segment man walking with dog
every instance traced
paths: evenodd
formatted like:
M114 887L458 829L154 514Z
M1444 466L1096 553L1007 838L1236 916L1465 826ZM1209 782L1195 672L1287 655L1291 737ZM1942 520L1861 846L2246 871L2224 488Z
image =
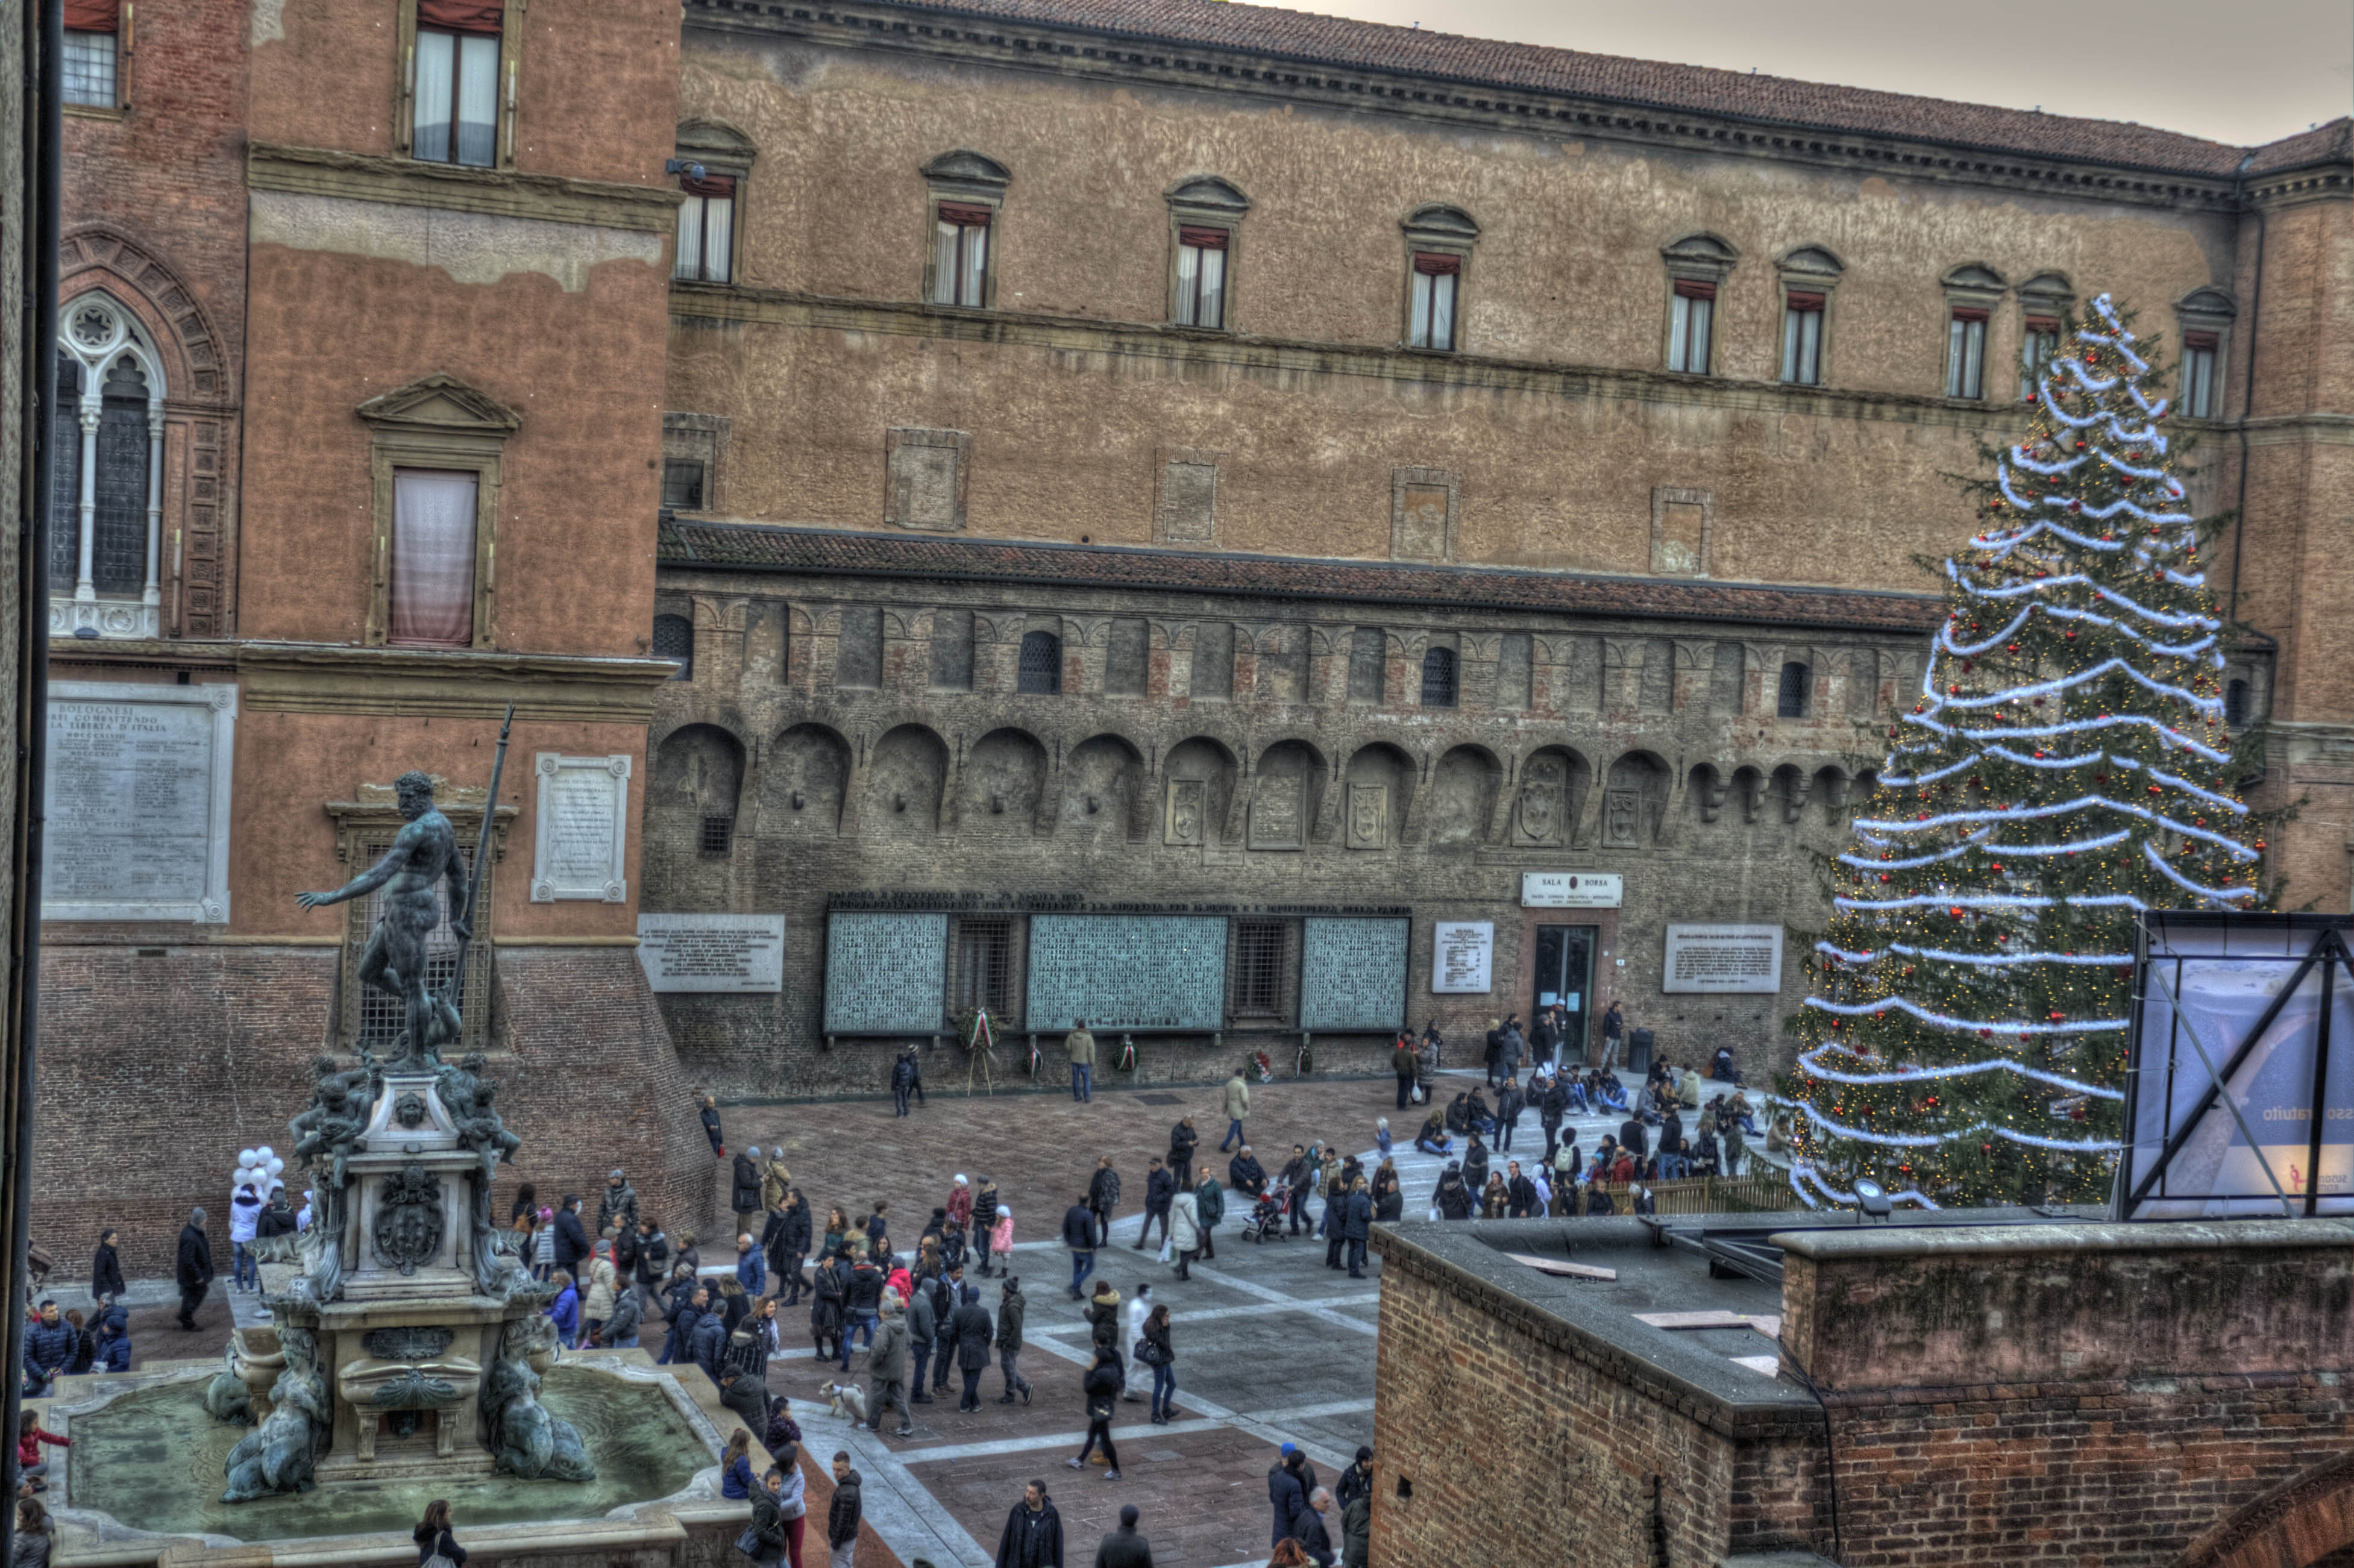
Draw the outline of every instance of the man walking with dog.
M880 1436L885 1411L896 1404L901 1422L893 1435L903 1438L914 1436L907 1386L909 1364L909 1332L904 1305L896 1291L884 1292L881 1321L870 1343L868 1408L867 1426Z

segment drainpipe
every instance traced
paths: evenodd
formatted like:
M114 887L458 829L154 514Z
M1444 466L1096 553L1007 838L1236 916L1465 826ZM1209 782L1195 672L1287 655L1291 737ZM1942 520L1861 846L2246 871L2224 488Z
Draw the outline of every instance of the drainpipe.
M2232 620L2239 620L2242 548L2244 535L2250 446L2247 422L2252 416L2257 336L2260 323L2267 218L2260 207L2252 208L2258 228L2246 336L2248 345L2243 379L2244 406L2238 428L2239 469L2234 514L2230 599L2226 612ZM2234 207L2239 209L2244 201L2244 176L2256 153L2251 149L2234 175Z

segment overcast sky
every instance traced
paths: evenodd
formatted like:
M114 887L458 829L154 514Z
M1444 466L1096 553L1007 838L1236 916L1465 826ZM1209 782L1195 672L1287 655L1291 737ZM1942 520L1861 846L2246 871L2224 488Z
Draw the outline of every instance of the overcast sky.
M2354 3L2332 0L1980 0L1967 7L1910 0L1823 0L1795 9L1747 0L1271 0L1296 8L1464 34L2013 107L2152 124L2236 145L2262 143L2349 112L2354 91Z

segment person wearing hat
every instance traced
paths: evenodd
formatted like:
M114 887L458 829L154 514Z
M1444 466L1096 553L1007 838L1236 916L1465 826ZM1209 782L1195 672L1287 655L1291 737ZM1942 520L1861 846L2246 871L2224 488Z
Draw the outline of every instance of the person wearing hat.
M179 1237L175 1276L182 1298L177 1319L183 1330L195 1331L194 1314L202 1304L210 1282L215 1277L208 1238L206 1231L207 1213L202 1207L195 1207Z
M997 1403L1010 1405L1018 1393L1024 1405L1029 1403L1033 1386L1018 1372L1018 1356L1023 1348L1026 1299L1021 1292L1018 1277L1007 1275L1001 1288L1001 1304L997 1313L994 1342L999 1354L1000 1368L1005 1382L1005 1391Z
M1286 1441L1281 1445L1278 1460L1268 1471L1268 1492L1272 1512L1271 1547L1296 1534L1303 1513L1307 1510L1309 1489L1313 1484L1313 1474L1295 1443Z
M609 1172L607 1191L601 1195L596 1231L600 1237L610 1229L624 1234L634 1233L639 1222L639 1199L622 1170L617 1168Z

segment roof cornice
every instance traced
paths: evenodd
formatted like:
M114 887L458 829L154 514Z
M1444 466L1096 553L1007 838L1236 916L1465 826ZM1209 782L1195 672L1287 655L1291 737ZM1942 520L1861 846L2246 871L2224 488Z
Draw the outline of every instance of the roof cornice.
M684 0L686 26L806 40L837 47L926 55L994 67L1260 96L1334 109L1428 120L1460 128L1577 136L1657 151L1689 149L1850 172L2108 202L2228 212L2236 206L2230 176L1798 123L1493 83L1437 73L1352 65L1119 29L978 15L917 0L847 0L790 5L771 0Z

